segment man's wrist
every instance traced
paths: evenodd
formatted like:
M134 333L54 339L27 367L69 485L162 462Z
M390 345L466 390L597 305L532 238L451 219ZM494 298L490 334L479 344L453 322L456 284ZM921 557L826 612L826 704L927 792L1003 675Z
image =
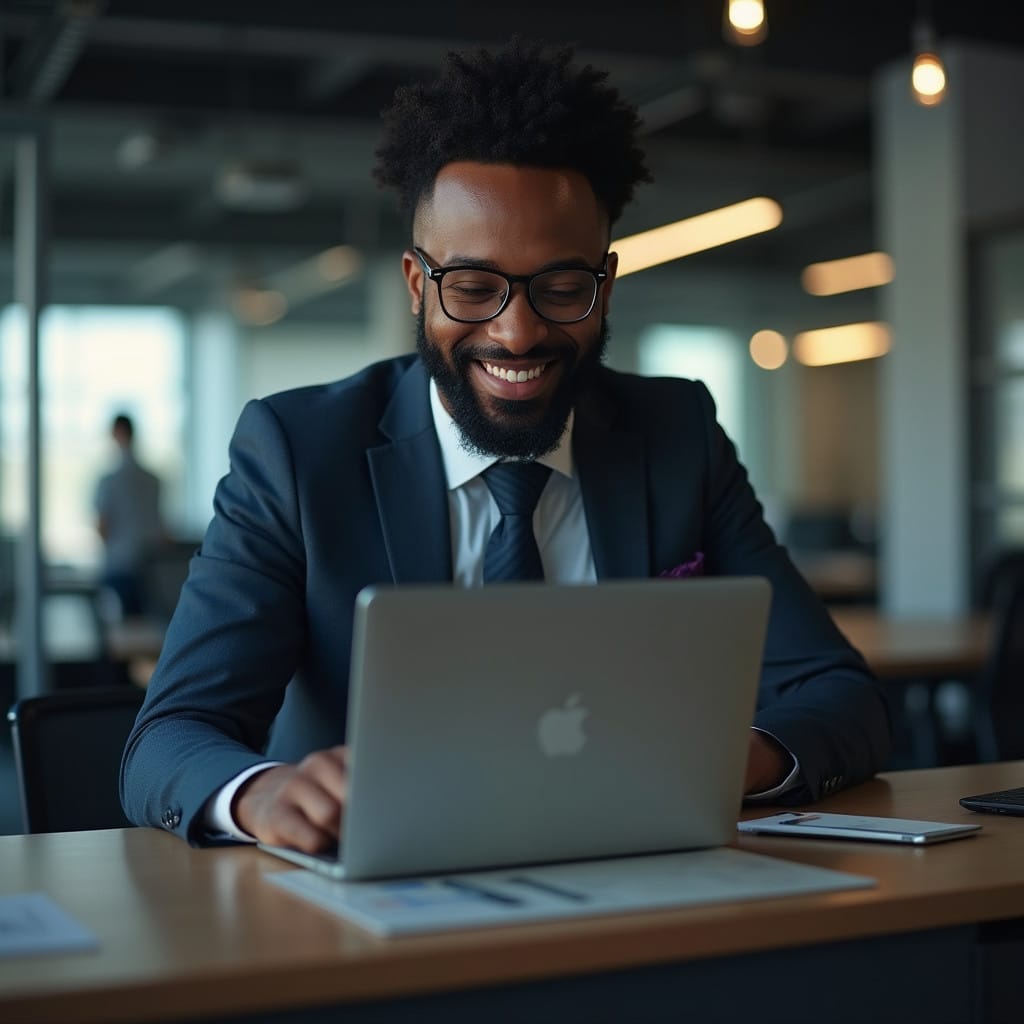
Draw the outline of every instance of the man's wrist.
M774 735L753 727L750 734L749 757L745 781L745 794L749 795L784 791L799 769L794 755Z
M236 819L234 813L236 797L250 779L268 769L283 762L267 761L253 766L239 773L214 794L207 803L205 814L205 827L210 834L226 835L238 840L248 842L255 842L255 837L245 830Z

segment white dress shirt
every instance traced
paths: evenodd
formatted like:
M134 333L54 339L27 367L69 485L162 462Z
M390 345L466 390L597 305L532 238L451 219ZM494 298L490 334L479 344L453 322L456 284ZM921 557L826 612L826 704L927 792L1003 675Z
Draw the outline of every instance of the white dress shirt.
M468 452L462 447L460 430L441 402L435 383L430 381L431 408L446 475L454 582L460 586L475 587L482 585L483 557L489 538L502 515L481 474L500 459ZM552 472L540 496L534 514L533 525L546 581L556 583L578 583L597 582L578 478L574 475L571 441L573 418L571 414L557 448L536 461L551 467Z

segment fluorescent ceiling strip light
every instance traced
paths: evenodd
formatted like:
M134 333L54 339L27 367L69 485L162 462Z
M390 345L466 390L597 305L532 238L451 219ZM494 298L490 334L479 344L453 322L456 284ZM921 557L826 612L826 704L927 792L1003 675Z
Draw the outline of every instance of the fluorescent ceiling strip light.
M859 322L799 333L794 339L792 350L794 357L801 363L808 366L821 366L880 357L889 351L891 346L891 334L889 325L883 322Z
M619 256L617 277L621 277L653 266L776 228L782 222L782 208L776 201L765 197L756 197L738 203L620 239L612 243L611 247Z
M816 296L832 295L866 288L882 286L891 282L895 276L892 258L886 253L877 251L846 258L812 264L806 267L801 275L801 282L805 291Z

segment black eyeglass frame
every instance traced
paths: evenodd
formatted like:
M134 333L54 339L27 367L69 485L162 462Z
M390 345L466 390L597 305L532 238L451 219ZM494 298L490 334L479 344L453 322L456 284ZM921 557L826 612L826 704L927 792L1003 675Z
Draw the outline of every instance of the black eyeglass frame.
M465 264L442 267L431 266L430 257L416 245L410 249L420 261L428 279L434 281L437 287L439 303L442 311L451 320L461 323L482 323L496 318L506 309L511 299L513 284L522 283L526 285L525 294L531 309L544 320L552 323L567 324L579 323L591 315L596 305L601 286L608 278L608 252L604 257L602 267L569 266L562 268L552 268L529 275L514 275L489 267ZM496 311L485 317L469 319L453 316L445 306L441 289L443 276L454 271L474 271L492 274L505 280L508 285L504 298ZM532 294L532 282L546 275L568 270L589 273L595 280L594 296L588 309L583 315L569 320L558 320L544 314L535 304Z

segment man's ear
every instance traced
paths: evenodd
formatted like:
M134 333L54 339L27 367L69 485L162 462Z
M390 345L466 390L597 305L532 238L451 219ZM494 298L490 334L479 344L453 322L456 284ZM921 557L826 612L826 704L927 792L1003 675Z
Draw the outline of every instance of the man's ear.
M414 316L419 315L422 304L424 277L423 267L417 256L411 250L407 250L403 253L402 262L402 267L410 297L411 311Z
M617 272L618 256L617 252L609 252L607 259L607 269L608 275L604 283L601 296L602 304L602 315L607 316L609 312L611 295Z

